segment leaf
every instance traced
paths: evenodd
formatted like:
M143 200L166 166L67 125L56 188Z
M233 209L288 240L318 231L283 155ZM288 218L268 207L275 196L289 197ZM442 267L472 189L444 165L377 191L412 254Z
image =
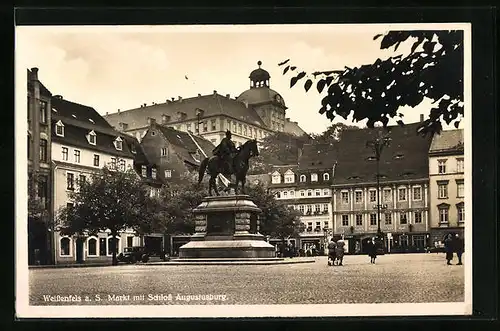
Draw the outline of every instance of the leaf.
M307 93L309 89L310 89L312 85L312 81L313 80L309 79L305 82L304 87L304 88Z
M378 34L374 36L373 39L374 40L376 40L382 36L384 35L382 34Z
M297 76L292 78L290 83L290 87L293 87L298 81L299 80L303 78L304 76L305 78L306 73L304 72L302 72L297 75Z
M322 92L325 86L326 82L326 80L324 79L320 79L317 84L317 89L319 93L323 93Z
M297 67L295 66L291 66L290 70L292 71L296 70Z
M458 130L460 123L460 121L455 121L454 124L455 128L457 128Z
M395 50L396 52L398 48L401 43L401 41L397 42L397 44L395 46L394 52Z
M288 66L286 67L285 68L283 72L283 75L285 75L290 68L290 66Z
M403 127L404 126L404 122L402 120L398 120L397 123L399 126Z
M326 78L326 86L330 86L330 85L332 82L334 78L333 76L330 76Z
M284 65L290 61L290 59L288 59L278 64L280 66Z

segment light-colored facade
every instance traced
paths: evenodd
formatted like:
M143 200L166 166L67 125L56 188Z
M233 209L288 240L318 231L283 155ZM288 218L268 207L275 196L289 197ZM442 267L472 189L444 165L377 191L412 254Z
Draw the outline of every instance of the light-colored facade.
M464 235L465 218L465 208L464 201L465 197L464 176L464 143L463 130L454 130L444 131L434 137L429 152L430 203L430 223L432 239L433 243L442 243L446 235L458 233L462 236Z
M259 68L250 73L250 88L233 99L228 95L219 95L216 90L210 95L202 95L186 98L181 97L168 99L163 103L144 104L137 108L106 114L105 118L116 129L133 135L140 141L147 132L151 119L164 126L201 136L217 146L224 137L227 130L232 131L232 138L236 145L240 145L250 139L260 141L273 132L289 131L293 134L301 135L305 132L295 123L285 117L287 108L282 97L275 91L270 88L268 72L260 68L260 61Z

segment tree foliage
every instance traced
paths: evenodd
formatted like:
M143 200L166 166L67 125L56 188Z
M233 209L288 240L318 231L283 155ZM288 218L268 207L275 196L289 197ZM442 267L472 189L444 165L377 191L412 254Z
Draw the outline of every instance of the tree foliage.
M345 130L356 129L360 128L356 126L352 126L341 123L336 123L331 125L323 132L319 134L313 134L311 140L312 144L328 144L332 145L337 142L341 140L342 132Z
M31 219L40 219L46 211L46 209L42 200L39 196L37 189L37 185L36 185L39 181L39 173L35 172L29 176L28 183L28 217Z
M392 49L395 54L401 44L407 42L412 43L411 50L407 55L399 54L392 56L385 60L377 59L374 63L352 68L346 67L342 70L315 72L308 74L291 65L288 59L278 65L285 66L283 74L297 72L290 80L290 87L295 86L301 79L306 78L304 88L307 92L315 80L317 92L322 93L326 88L327 94L322 100L319 112L332 121L338 116L346 119L352 112L354 121L368 120L367 126L373 128L377 122L387 126L390 118L399 117L398 109L403 106L415 107L426 98L433 100L435 105L430 111L427 118L419 127L418 132L422 134L442 131L442 121L458 126L463 115L463 61L464 52L463 45L463 31L430 31L391 31L383 35L375 35L374 40L380 39L380 49ZM398 124L404 125L403 120L398 120Z
M250 185L247 191L247 193L258 207L262 209L260 228L260 233L276 238L284 239L296 236L300 232L301 224L298 211L296 211L280 201L276 200L275 196L271 193L262 185Z
M108 230L113 238L117 237L120 231L131 229L138 231L144 230L148 222L154 221L158 214L159 206L156 200L151 198L149 189L137 176L132 170L126 172L114 171L105 168L100 172L92 175L89 181L78 182L78 189L70 193L70 198L74 205L62 207L58 212L57 217L61 233L70 235L75 234L95 233ZM113 264L117 264L116 255L116 250L113 250Z

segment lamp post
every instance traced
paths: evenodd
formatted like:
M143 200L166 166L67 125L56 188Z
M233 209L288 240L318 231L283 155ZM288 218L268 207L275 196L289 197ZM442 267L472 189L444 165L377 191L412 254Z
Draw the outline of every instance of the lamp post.
M367 142L366 145L367 147L372 149L375 155L376 165L376 174L377 196L377 235L382 241L382 233L380 223L380 212L382 206L380 202L380 160L383 149L390 144L391 138L387 136L383 136L379 134L375 139ZM387 207L385 204L385 210Z
M196 134L199 135L200 135L200 126L202 114L202 110L198 108L196 108L197 125L197 130Z

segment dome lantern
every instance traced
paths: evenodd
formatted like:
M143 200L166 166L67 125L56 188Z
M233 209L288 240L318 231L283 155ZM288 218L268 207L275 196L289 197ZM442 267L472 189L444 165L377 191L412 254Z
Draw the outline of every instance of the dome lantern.
M269 73L265 70L261 68L262 62L259 60L257 63L259 67L258 69L253 70L250 74L249 79L250 77L250 88L254 88L267 87L269 88L269 81L270 77Z

